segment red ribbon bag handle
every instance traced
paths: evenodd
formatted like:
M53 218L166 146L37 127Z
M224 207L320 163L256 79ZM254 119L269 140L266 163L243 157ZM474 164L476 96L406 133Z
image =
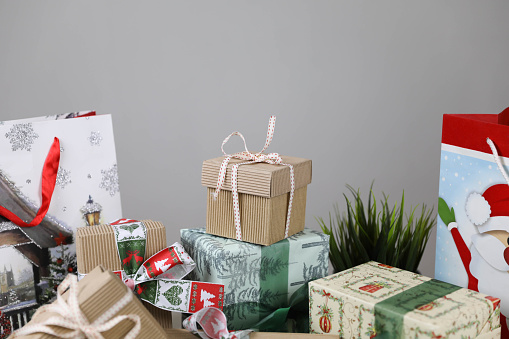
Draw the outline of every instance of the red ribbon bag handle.
M0 214L20 227L32 227L40 224L44 218L49 208L51 200L55 187L60 158L60 146L59 139L55 137L47 156L43 167L42 174L41 191L42 189L42 200L41 205L34 219L29 223L25 222L15 214L4 207L0 205Z

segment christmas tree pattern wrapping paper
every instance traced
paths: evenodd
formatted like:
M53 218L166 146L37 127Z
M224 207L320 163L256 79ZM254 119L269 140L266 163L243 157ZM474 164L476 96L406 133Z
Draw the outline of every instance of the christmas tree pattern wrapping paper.
M500 300L483 294L386 265L372 261L347 270L309 283L309 306L310 332L337 334L343 338L429 338L500 338Z
M42 203L41 186L44 163L51 148L60 154L56 183L47 213L40 223L33 227L20 227L0 215L0 259L0 289L0 310L9 320L13 327L17 328L27 322L33 309L55 297L56 289L67 273L76 273L76 263L74 233L77 227L86 226L91 222L108 221L116 219L122 216L113 128L110 115L97 115L93 112L80 112L62 115L0 122L0 204L27 222L33 219ZM55 144L56 136L59 140L59 145Z
M328 270L328 259L329 241L328 236L314 230L306 229L286 239L269 246L262 246L207 234L203 228L181 230L181 240L184 247L195 261L197 266L189 277L194 280L225 284L225 295L223 311L228 319L228 330L238 330L251 328L264 318L278 309L294 306L298 308L297 304L301 301L307 301L307 282L325 276ZM307 303L304 307L304 318L307 318Z

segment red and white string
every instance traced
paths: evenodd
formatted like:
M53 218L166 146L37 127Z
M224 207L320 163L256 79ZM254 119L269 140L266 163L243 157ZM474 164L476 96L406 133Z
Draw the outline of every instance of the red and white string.
M288 205L288 211L286 220L285 233L284 237L287 238L289 230L292 205L294 195L295 187L294 169L292 165L284 163L278 153L262 154L269 146L273 138L276 120L276 116L270 116L265 145L259 153L253 153L248 150L245 139L241 133L237 131L232 133L224 139L221 149L225 157L221 164L215 192L213 193L214 199L217 199L219 193L225 181L228 164L231 158L234 158L247 161L232 165L231 185L234 213L234 220L236 231L236 240L242 240L238 191L238 168L242 165L247 165L264 162L274 165L281 165L288 166L290 170L290 195ZM243 140L245 151L229 155L224 150L224 146L234 134L238 136Z

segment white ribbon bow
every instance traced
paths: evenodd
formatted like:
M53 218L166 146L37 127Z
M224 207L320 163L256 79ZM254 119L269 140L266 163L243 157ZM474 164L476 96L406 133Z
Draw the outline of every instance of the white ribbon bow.
M263 162L275 165L282 165L290 167L290 180L291 186L284 238L288 237L292 205L295 188L294 169L292 165L284 163L278 153L263 154L270 144L274 133L276 118L275 116L270 116L266 141L262 150L257 153L250 152L247 148L246 142L242 134L237 131L232 133L224 139L221 149L226 158L222 162L218 176L218 180L215 192L213 193L214 199L216 199L224 183L228 164L232 157L247 161L232 165L231 184L234 212L234 218L236 230L236 240L242 240L238 192L237 179L238 167L242 165L246 165ZM244 143L245 151L229 155L225 152L223 147L234 134L240 136Z
M78 303L78 289L76 276L69 274L59 286L57 292L57 299L54 303L46 305L38 309L36 315L48 312L58 314L41 323L30 323L15 331L10 338L14 338L36 333L46 333L61 338L79 338L100 339L104 338L101 333L110 330L120 322L126 319L131 320L135 325L124 338L133 339L138 335L141 327L141 321L139 315L122 315L112 318L114 314L118 312L130 302L133 297L133 293L126 288L127 292L117 303L91 323L88 320L81 310ZM71 331L64 334L56 332L50 325L66 329ZM69 287L69 295L67 301L61 296Z

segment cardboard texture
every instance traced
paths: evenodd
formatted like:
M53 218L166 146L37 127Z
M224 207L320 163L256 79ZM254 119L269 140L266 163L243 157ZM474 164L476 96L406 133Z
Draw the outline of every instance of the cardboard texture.
M81 310L90 322L92 322L114 305L127 291L126 286L119 280L117 276L99 265L78 283L79 290L78 295L78 299ZM165 331L142 305L142 303L134 296L129 304L113 316L134 314L139 315L141 320L141 330L137 338L167 338ZM109 339L122 338L130 331L133 326L132 321L124 320L113 328L103 333L104 337ZM39 323L51 317L53 313L47 313L39 314L37 312L29 323ZM55 337L50 335L49 334L33 334L23 337L29 339L49 339ZM58 333L65 334L67 330L57 327L53 327Z
M242 237L242 241L263 245L270 245L284 239L288 206L289 194L285 194L272 198L268 198L240 193L239 198L240 214ZM215 201L212 195L215 189L207 188L207 208L206 225L207 233L234 239L236 238L236 234L234 222L233 200L231 191L220 191L218 197ZM294 196L288 235L292 235L303 230L305 225L305 215L307 187L306 186L296 190Z
M225 290L223 311L227 317L229 330L238 330L251 328L255 324L277 308L289 306L291 299L301 295L304 301L307 297L307 282L327 275L328 265L329 237L323 233L307 229L270 246L255 245L241 241L219 237L205 233L205 229L181 229L181 242L187 252L195 261L196 267L190 274L190 279L224 284Z
M105 268L112 271L117 271L122 269L121 262L118 253L113 229L110 225L106 224L97 226L77 228L76 244L78 273L87 274L98 265L102 265ZM166 230L162 223L150 220L142 220L146 227L147 232L145 260L166 247ZM164 328L172 328L172 323L171 312L165 311L147 303L143 302L145 306L161 325Z
M290 169L286 166L261 163L240 166L238 170L238 185L242 241L265 245L270 245L283 239L286 225L290 187ZM208 233L229 238L236 239L236 234L234 221L233 200L231 189L231 167L242 160L232 158L229 162L224 185L215 201L211 194L215 191L219 170L224 157L220 157L204 161L202 169L202 185L207 187L207 210L206 227ZM312 160L286 156L282 156L283 162L294 165L295 183L295 191L288 235L292 235L303 230L305 223L305 216L307 185L311 182L312 168Z
M375 336L398 338L461 338L472 337L493 338L500 337L500 300L483 294L386 265L380 264L373 261L309 283L309 302L310 332L338 334L345 338L371 338Z
M290 192L290 172L289 167L282 165L272 165L265 163L258 163L254 164L244 165L238 167L238 192L248 194L269 198ZM311 183L312 173L312 160L287 156L281 156L283 162L294 166L295 184L296 189L306 186ZM204 160L202 167L202 185L211 188L215 189L221 164L225 157L219 157L214 159ZM245 161L233 158L229 161L224 184L222 190L231 191L231 169L234 164L240 163Z
M338 338L338 335L328 335L324 334L320 335L315 334L293 333L282 333L260 332L254 332L249 335L249 339L273 339L280 338L297 339L306 338L310 339L333 338ZM168 338L195 339L198 338L190 332L184 329L167 329L166 331Z

